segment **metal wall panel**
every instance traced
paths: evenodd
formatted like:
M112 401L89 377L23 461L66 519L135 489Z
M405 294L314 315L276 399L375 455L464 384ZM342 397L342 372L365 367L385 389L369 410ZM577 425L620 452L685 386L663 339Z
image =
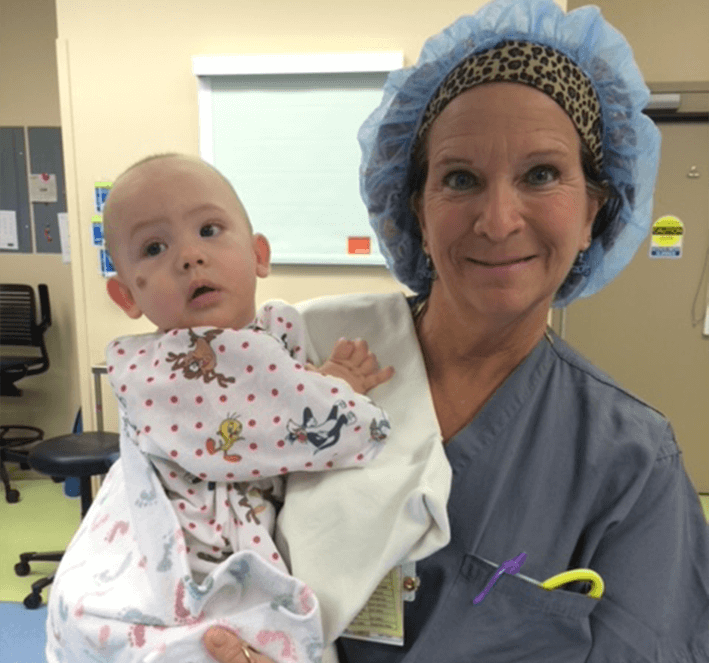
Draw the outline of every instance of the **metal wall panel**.
M61 253L61 246L57 214L66 212L66 192L63 165L63 157L61 135L61 129L57 127L29 127L28 132L30 163L30 174L36 174L47 173L56 175L57 191L57 203L32 202L34 214L36 253Z
M25 154L24 127L0 127L0 211L15 211L18 223L18 249L0 249L1 253L32 253L32 241L30 223L30 214Z

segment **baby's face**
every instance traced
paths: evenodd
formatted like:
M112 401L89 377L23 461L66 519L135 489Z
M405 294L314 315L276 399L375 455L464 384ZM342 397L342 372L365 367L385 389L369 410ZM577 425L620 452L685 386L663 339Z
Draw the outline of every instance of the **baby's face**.
M109 280L107 287L110 295L132 319L144 314L163 331L201 326L241 329L254 319L256 278L268 275L270 252L267 240L260 234L252 235L239 203L230 188L210 168L196 160L172 157L148 162L126 173L111 192L105 212L110 212L116 237L113 248L118 276ZM193 298L193 289L205 280L213 292Z

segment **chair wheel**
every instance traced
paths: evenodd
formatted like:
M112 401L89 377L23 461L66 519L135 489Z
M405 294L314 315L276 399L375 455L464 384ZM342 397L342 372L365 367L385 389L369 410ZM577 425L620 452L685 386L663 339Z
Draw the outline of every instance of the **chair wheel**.
M14 569L17 576L27 576L30 572L30 567L28 563L24 562L20 562L15 565Z
M26 596L23 602L27 609L35 609L41 606L42 602L42 597L38 594L33 593Z
M20 494L18 490L14 489L10 489L10 490L6 492L6 501L9 503L18 503Z

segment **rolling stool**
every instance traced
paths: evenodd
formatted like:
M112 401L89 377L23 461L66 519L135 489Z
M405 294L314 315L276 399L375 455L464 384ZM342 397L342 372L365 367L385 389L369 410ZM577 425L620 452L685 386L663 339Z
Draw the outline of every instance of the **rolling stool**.
M80 478L81 516L83 520L92 502L91 487L91 476L104 475L119 456L119 434L107 432L85 432L56 437L39 443L28 456L29 465L37 471L55 477L75 477ZM61 561L62 552L37 553L33 552L20 554L20 563L15 565L15 571L18 576L25 576L30 573L30 561ZM32 584L32 591L24 600L24 605L29 609L38 608L42 603L41 591L53 581L54 575L40 579Z
M6 501L11 504L19 501L20 494L18 490L11 487L9 475L5 466L6 461L19 463L22 469L29 469L27 457L30 451L24 447L41 440L44 436L44 430L33 426L24 426L0 425L0 478L5 487ZM21 435L7 436L11 431L23 433Z

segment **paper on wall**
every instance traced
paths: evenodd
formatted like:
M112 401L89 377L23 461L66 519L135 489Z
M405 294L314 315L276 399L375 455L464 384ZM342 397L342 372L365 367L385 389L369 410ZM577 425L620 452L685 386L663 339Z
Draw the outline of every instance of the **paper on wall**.
M57 203L57 189L56 174L51 174L44 173L40 174L29 174L29 190L30 202Z
M59 229L61 250L62 250L62 263L70 263L70 238L68 220L68 213L57 213Z
M9 211L0 211L0 249L8 249L19 250L17 220L15 210Z

